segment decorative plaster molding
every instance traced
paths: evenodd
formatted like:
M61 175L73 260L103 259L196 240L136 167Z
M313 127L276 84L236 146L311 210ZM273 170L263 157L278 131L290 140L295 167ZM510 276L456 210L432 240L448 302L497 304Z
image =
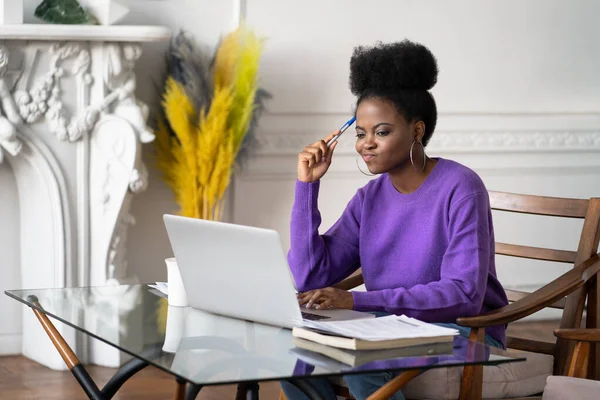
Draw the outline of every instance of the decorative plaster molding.
M10 92L10 89L5 79L8 66L9 56L8 50L4 46L0 45L0 100L2 104L2 112L0 112L0 163L4 160L3 148L11 155L16 156L21 150L22 144L17 138L17 131L16 127L22 123L16 104Z
M49 51L52 56L48 71L43 78L34 85L32 89L15 91L13 98L4 77L7 68L9 55L5 46L0 46L0 97L6 117L0 113L0 145L12 155L18 154L21 145L17 139L15 127L24 123L33 124L45 116L50 130L60 141L76 142L92 130L102 113L110 113L120 117L129 122L136 131L139 139L143 143L152 142L155 137L152 131L146 124L148 117L148 106L135 98L136 80L133 68L141 53L141 48L138 44L126 43L109 43L105 45L106 57L103 77L105 86L109 92L98 104L88 106L73 118L69 117L61 97L60 80L65 77L75 77L79 92L88 93L93 80L90 74L90 51L80 43L68 42L52 45ZM72 68L66 68L62 62L75 58ZM0 149L0 163L3 158Z
M91 60L90 51L83 43L65 42L51 45L49 51L51 56L48 70L32 88L16 91L13 99L7 84L3 79L8 63L8 50L0 45L0 94L6 118L0 113L0 145L12 155L17 155L22 145L16 135L16 126L38 122L43 117L47 118L49 130L61 141L75 142L92 134L92 153L97 154L90 164L92 178L89 184L91 192L96 193L96 188L100 188L97 200L103 207L94 223L110 226L110 231L99 234L92 222L93 239L111 243L108 254L99 259L108 261L104 267L96 266L94 282L100 285L111 279L123 276L126 269L124 240L127 227L134 222L128 213L129 203L127 199L130 193L139 193L148 186L148 173L140 158L140 143L151 143L155 137L151 129L147 126L148 106L135 98L136 82L134 65L141 55L141 47L134 43L107 43L103 45L102 68L94 70L103 74L95 78L101 80L105 94L100 100L89 106L89 92L93 79L90 73ZM74 76L76 83L76 92L79 96L79 105L85 107L71 119L62 100L61 79ZM107 121L112 128L101 127L101 121ZM66 60L72 60L71 67L66 66ZM28 65L27 75L31 72L32 66ZM120 183L123 173L126 179ZM129 131L133 133L132 137L127 136ZM81 168L89 168L83 164Z
M91 129L88 122L89 118L86 114L70 119L61 98L61 87L60 82L63 77L77 77L77 85L91 85L92 79L89 73L90 61L89 50L78 43L68 42L50 46L51 59L48 71L43 78L34 85L29 91L21 90L15 92L14 97L19 109L20 116L28 124L36 123L43 115L47 119L50 130L59 140L74 142L78 140ZM63 65L63 61L76 58L71 69Z
M149 174L141 160L141 145L137 137L137 132L127 120L113 115L104 115L92 130L90 166L91 181L90 185L90 208L92 231L92 268L90 285L99 285L127 280L126 249L127 228L135 223L135 219L129 212L132 195L146 189Z
M486 131L478 132L468 131L436 132L433 136L427 150L439 151L476 153L481 152L512 152L573 151L600 151L600 131L518 131ZM262 132L257 138L256 155L274 155L295 154L314 140L314 134L295 133L270 133ZM338 152L343 153L354 152L354 141L344 137L338 148Z
M528 132L519 131L497 132L441 132L433 136L430 144L431 148L447 151L463 150L471 152L475 152L484 150L501 152L508 151L554 151L577 150L589 150L600 151L600 131L550 131Z
M92 135L91 164L92 174L102 178L91 182L91 193L100 193L97 199L91 198L93 202L99 200L102 208L98 208L92 203L92 238L108 247L95 251L107 255L105 266L94 265L95 270L92 275L92 284L102 284L109 282L117 282L127 279L126 250L127 229L136 222L129 212L131 195L145 190L148 183L148 172L141 159L141 143L148 143L153 141L155 137L151 129L147 126L148 108L145 104L135 98L136 80L134 72L134 65L141 55L141 47L136 44L107 43L105 47L106 58L103 73L104 84L109 93L99 103L88 107L85 113L96 117L91 123L93 131Z
M131 176L129 184L129 189L132 193L136 194L145 191L148 185L149 177L149 173L144 163L140 163L140 167L133 170Z
M148 184L148 172L141 159L141 143L151 142L155 136L147 125L148 107L135 98L136 80L134 65L141 55L141 46L135 42L168 39L170 30L160 27L98 27L37 25L13 27L0 33L0 40L8 39L0 47L0 163L6 153L16 176L21 214L19 231L28 233L21 238L21 264L16 266L23 279L23 287L59 287L78 285L101 285L135 280L127 274L126 251L127 230L135 221L129 211L133 194L144 191ZM51 368L63 368L64 364L54 349L35 342L41 328L28 311L23 313L23 354ZM89 350L90 362L97 362L98 357L106 365L117 366L122 364L122 355L115 349L96 349L92 343L88 349L84 339L79 337L75 346ZM62 335L72 344L75 339L75 332Z
M141 56L142 52L141 47L137 44L121 44L111 43L106 45L106 49L108 56L105 69L105 85L111 92L103 101L99 107L103 110L107 110L110 106L113 115L120 117L129 122L136 132L139 140L143 143L148 143L154 140L155 136L151 129L146 125L148 117L148 108L146 104L135 98L136 82L134 67L135 63Z
M73 265L73 257L71 239L68 188L58 160L52 152L40 138L26 127L21 127L18 132L18 140L24 144L19 156L7 157L17 181L21 225L21 261L22 269L20 273L23 287L60 287L74 285L68 273ZM54 369L64 369L64 363L54 355L56 351L50 342L39 342L39 336L45 334L35 317L23 309L22 320L23 324L22 349L25 356ZM74 332L61 326L57 327L67 342L74 344Z

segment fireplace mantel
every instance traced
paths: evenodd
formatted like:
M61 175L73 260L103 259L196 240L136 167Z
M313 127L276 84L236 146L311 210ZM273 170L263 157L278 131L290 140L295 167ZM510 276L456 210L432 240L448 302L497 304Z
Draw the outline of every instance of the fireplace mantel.
M115 25L111 26L97 25L62 25L40 24L23 24L21 25L4 25L0 26L0 40L29 40L52 41L84 41L107 42L152 42L168 40L172 32L169 28L158 26L121 26Z
M136 221L129 212L131 197L147 186L147 171L141 159L141 144L153 141L155 135L147 125L148 107L135 97L136 81L134 65L141 55L142 42L168 41L171 33L168 28L155 26L107 26L26 24L0 26L0 162L8 162L14 174L18 190L20 225L12 230L20 235L20 270L22 288L35 288L103 285L134 280L127 271L125 252L127 228ZM21 349L12 349L42 364L57 369L65 367L29 309L23 309ZM101 365L118 365L122 357L115 351L111 352L95 343L86 344L70 328L62 327L61 332L72 346L82 353L82 358ZM125 313L128 305L120 304Z

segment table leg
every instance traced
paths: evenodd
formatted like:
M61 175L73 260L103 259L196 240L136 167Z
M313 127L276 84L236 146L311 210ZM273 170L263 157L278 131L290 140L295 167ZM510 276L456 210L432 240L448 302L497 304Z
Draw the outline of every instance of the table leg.
M88 397L93 400L110 400L127 380L144 368L149 365L147 362L137 358L132 359L121 367L110 379L101 391L80 362L77 357L45 313L35 308L31 308L69 369L75 377L82 388ZM36 296L29 296L28 300L41 310L42 308ZM149 349L153 352L157 349Z
M49 319L47 315L36 308L31 308L43 327L45 331L67 366L74 376L88 397L94 400L106 400L107 398L98 387L83 366L73 351ZM42 309L37 296L29 296L28 300L38 308Z
M105 385L102 390L102 391L107 399L111 399L117 392L126 381L138 372L143 369L149 365L148 363L142 360L137 358L133 358L121 367L110 379Z
M242 383L238 384L236 396L236 400L259 400L259 384L255 382L250 383Z
M176 390L174 399L177 400L184 400L185 398L186 390L186 386L187 382L185 380L178 378L176 378Z
M201 391L202 387L201 385L197 385L190 383L186 391L185 400L192 400L196 399L197 395Z

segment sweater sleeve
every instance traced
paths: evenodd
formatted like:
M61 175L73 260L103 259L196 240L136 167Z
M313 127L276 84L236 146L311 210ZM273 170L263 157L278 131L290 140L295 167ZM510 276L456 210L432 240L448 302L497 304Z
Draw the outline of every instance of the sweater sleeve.
M453 205L449 212L449 242L441 263L440 280L407 288L397 288L363 292L353 292L355 309L366 311L383 309L394 314L406 314L426 321L430 319L434 310L436 319L451 320L461 316L477 315L481 310L486 289L491 247L489 202L487 192L479 192L468 196Z
M300 292L331 286L347 277L359 267L359 222L361 198L360 191L352 198L339 220L323 235L319 235L319 227L321 223L321 217L318 207L318 194L320 185L319 181L310 183L297 181L294 202L291 219L290 249L288 255L288 262L297 287Z

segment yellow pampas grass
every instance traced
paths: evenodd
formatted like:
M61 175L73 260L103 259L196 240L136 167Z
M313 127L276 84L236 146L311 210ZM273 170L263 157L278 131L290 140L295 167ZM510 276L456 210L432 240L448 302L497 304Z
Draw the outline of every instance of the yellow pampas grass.
M156 146L157 166L163 173L164 179L174 193L182 215L191 217L215 220L221 219L223 199L231 180L232 173L250 127L257 117L257 109L263 105L257 99L259 62L262 51L262 42L249 27L243 25L222 39L216 51L212 68L199 61L207 58L197 57L198 51L184 34L179 35L173 43L169 63L170 72L165 84L162 102L162 114L158 122Z
M176 137L176 145L171 140L171 155L174 162L170 165L164 165L172 176L173 188L176 194L177 200L180 205L182 214L193 217L199 217L198 198L195 182L197 181L198 169L198 161L195 155L197 138L193 131L193 126L192 122L195 118L195 112L191 103L187 97L183 86L170 77L167 79L163 104L166 117Z
M237 66L241 44L239 35L240 29L238 29L222 39L216 52L214 64L214 84L216 88L223 87L231 87L234 82L234 78Z
M230 114L230 123L232 128L234 149L236 153L240 147L249 124L254 110L254 99L257 89L257 84L256 77L258 73L259 61L260 55L262 51L262 43L258 38L249 28L242 26L238 31L239 40L242 44L240 49L238 67L235 76L235 89L232 110Z
M201 118L198 128L198 132L199 142L196 151L200 173L199 178L199 189L202 200L202 211L201 218L215 220L214 208L221 199L215 196L216 190L213 188L218 184L215 180L215 170L220 161L220 149L223 143L227 141L230 135L230 130L227 124L228 116L231 109L232 97L230 88L223 88L216 91L209 111L205 118Z

